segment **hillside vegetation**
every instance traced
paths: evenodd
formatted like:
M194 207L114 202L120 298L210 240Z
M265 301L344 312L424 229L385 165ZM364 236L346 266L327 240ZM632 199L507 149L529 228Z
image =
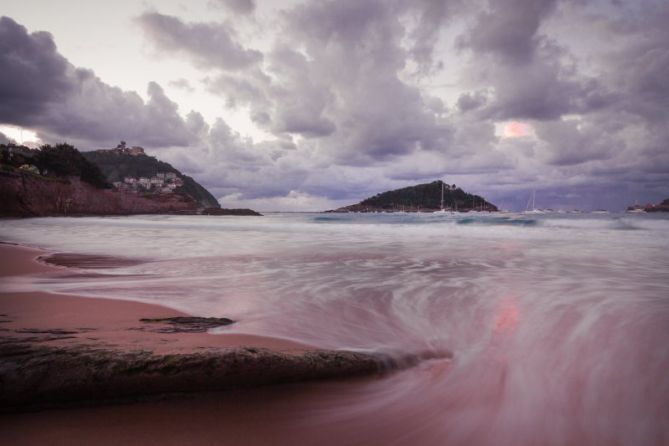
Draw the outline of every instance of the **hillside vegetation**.
M380 193L364 200L357 204L338 209L333 212L390 212L405 211L409 212L424 211L430 212L441 209L442 187L444 196L444 208L450 210L466 211L471 210L498 211L497 207L480 196L467 193L454 185L448 185L439 180L434 182L422 184Z
M162 172L169 173L174 173L183 180L183 185L175 190L176 193L192 197L203 207L220 207L218 201L203 187L192 178L183 174L168 163L158 160L153 157L145 155L130 155L113 150L100 150L83 153L84 157L99 167L110 183L121 181L126 177L152 177Z
M1 156L0 161L7 170L18 169L48 178L60 178L75 177L97 188L109 188L110 184L98 166L86 159L75 147L64 143L53 146L45 144L38 149L31 149L25 146L7 145L0 145Z

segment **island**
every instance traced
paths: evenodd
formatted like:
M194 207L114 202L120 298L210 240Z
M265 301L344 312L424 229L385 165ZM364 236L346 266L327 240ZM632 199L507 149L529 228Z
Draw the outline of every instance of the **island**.
M497 212L498 208L493 204L487 201L483 197L465 192L454 184L450 185L440 180L380 193L356 204L328 211L337 213L358 212L422 212L453 211L461 212L478 211Z

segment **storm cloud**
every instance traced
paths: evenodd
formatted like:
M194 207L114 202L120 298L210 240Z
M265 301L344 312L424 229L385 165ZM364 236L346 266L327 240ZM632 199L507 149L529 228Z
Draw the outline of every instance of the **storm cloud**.
M628 2L561 0L346 0L302 1L285 6L250 0L202 0L213 6L206 17L149 10L134 19L154 55L186 64L199 75L174 74L165 84L175 96L206 92L222 113L243 114L259 134L246 135L225 118L206 118L195 110L186 115L156 82L149 83L145 102L138 94L110 86L89 70L74 67L57 50L50 34L28 31L8 17L0 21L0 60L7 69L0 73L0 122L34 129L46 139L65 138L92 144L124 139L161 150L160 156L193 175L231 207L242 205L268 210L326 208L353 202L382 190L440 178L510 207L523 208L529 192L536 189L544 207L601 207L597 197L606 197L606 205L621 208L634 198L652 201L669 194L669 59L669 4L652 0Z
M148 84L148 102L144 102L138 94L107 85L90 70L75 67L59 54L50 34L42 32L30 33L25 28L9 18L0 18L0 60L4 68L0 71L0 122L36 129L39 136L46 141L66 139L86 147L107 146L123 138L148 147L183 146L190 144L191 136L187 124L177 112L178 106L167 97L161 87L155 83Z
M259 62L262 58L262 52L243 48L234 38L234 31L227 23L187 23L176 17L153 12L148 12L141 15L137 20L147 36L160 52L183 54L200 67L214 67L231 70L238 70L247 68Z

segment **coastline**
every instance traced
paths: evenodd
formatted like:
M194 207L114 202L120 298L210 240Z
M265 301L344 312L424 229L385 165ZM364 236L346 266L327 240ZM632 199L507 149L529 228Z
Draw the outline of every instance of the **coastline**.
M397 361L383 355L317 350L310 346L284 340L257 336L226 334L208 334L207 326L189 325L182 329L168 322L142 321L146 319L185 318L190 316L175 310L157 305L128 301L35 292L0 293L0 402L4 412L84 403L91 404L132 401L138 398L188 392L205 392L281 383L377 374L397 366ZM0 276L53 273L64 269L37 260L48 252L16 245L0 244ZM408 365L419 358L408 358L401 364Z

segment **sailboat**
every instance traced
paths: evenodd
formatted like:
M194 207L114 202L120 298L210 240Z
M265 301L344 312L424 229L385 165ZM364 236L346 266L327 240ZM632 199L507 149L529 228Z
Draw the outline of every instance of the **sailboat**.
M441 197L440 210L435 212L436 213L446 213L447 211L445 210L444 203L444 195L445 183L442 182Z
M635 205L630 207L625 211L628 213L646 213L646 210L642 206L638 204L638 201L635 201Z
M536 190L533 190L533 191L529 199L526 208L527 209L523 212L526 214L542 214L546 213L542 210L538 209L536 209L535 204L536 194Z

